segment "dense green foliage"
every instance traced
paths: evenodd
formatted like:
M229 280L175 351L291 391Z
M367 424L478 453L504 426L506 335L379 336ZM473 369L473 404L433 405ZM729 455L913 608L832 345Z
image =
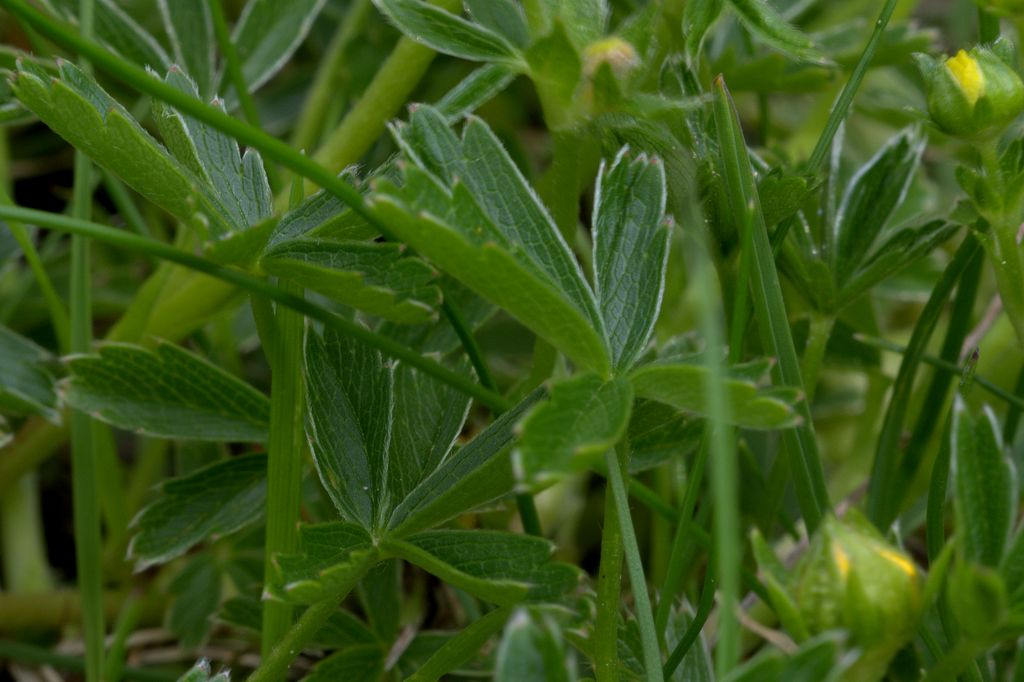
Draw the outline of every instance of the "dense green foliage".
M1024 678L1024 539L1018 478L1024 398L1024 85L1018 72L1024 23L1022 3L954 0L944 20L922 0L0 0L0 658L17 670L48 665L78 680L195 680L448 680L1010 681Z

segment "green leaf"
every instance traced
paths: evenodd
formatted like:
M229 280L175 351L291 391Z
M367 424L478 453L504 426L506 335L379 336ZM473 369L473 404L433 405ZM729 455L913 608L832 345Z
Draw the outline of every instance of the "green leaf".
M706 367L699 364L650 364L634 370L629 377L637 396L661 402L682 411L705 417L709 416L706 404L706 385L710 375ZM785 429L794 427L802 421L795 407L800 395L793 389L774 388L768 389L759 388L754 382L738 378L729 378L724 381L725 397L729 404L729 414L734 425L751 429Z
M926 141L916 127L902 132L889 141L878 153L859 170L847 187L836 217L836 247L832 254L836 280L841 287L859 267L894 212L902 202L918 167Z
M922 258L928 256L962 229L960 225L939 220L934 220L920 226L901 229L877 247L873 253L862 262L859 269L843 285L838 297L837 306L843 307L854 301L877 284L893 276Z
M274 558L275 578L268 589L272 596L292 603L305 604L314 604L328 597L336 586L348 580L354 566L372 555L372 540L365 530L358 525L344 521L300 526L300 542L301 554L283 554Z
M311 238L320 237L342 240L354 240L365 239L377 236L378 232L361 217L355 214L345 202L324 190L320 190L306 199L296 207L288 212L274 226L265 248L270 249L286 241L303 237ZM348 169L339 174L340 178L353 185L358 185L358 177Z
M405 170L405 185L401 190L381 181L371 201L395 235L437 264L443 270L509 312L580 365L605 373L609 367L602 327L594 298L575 260L544 207L491 131L479 120L471 117L460 143L437 110L422 105L413 112L409 124L395 128L395 137L413 164Z
M605 36L610 13L609 0L561 0L556 4L562 22L568 30L576 44L581 48L599 40Z
M683 13L683 34L686 40L686 52L691 64L697 63L704 38L711 26L721 13L725 0L690 0L684 4Z
M441 291L434 283L437 273L420 259L404 256L404 249L400 244L316 239L297 239L284 242L267 250L259 263L263 270L284 280L321 293L335 301L392 321L411 324L428 322L436 318L436 309L441 303Z
M954 504L957 522L957 534L968 560L990 567L999 566L1008 541L1016 506L1016 477L1012 464L1004 454L996 418L987 407L980 419L972 417L962 399L958 395L954 407L951 437L954 473Z
M205 659L201 659L186 673L179 678L178 682L230 682L230 676L228 672L222 672L215 675L211 675L211 670L209 662Z
M517 609L507 623L496 654L494 676L495 682L517 682L521 680L544 680L548 682L569 682L574 678L567 669L567 658L563 646L561 633L551 619L524 609Z
M530 69L530 75L537 89L549 124L558 124L566 111L574 109L577 90L583 74L583 62L578 48L574 45L562 20L556 20L550 32L544 37L534 42L526 52L526 59Z
M247 455L215 463L181 478L170 480L163 484L157 499L140 513L133 524L138 530L128 549L128 555L135 560L137 570L168 561L183 554L197 544L209 538L224 537L258 521L261 517L266 491L266 455Z
M752 248L751 279L754 306L763 348L779 360L773 376L778 385L803 393L803 381L774 256L761 209L749 153L734 104L723 79L719 76L714 83L714 111L722 172L725 180L727 198L735 220L746 224ZM796 408L802 420L794 430L783 432L782 437L787 451L798 499L804 519L810 529L816 528L823 514L830 506L822 463L809 407L805 399L799 399Z
M627 370L650 339L659 310L664 289L670 231L665 219L666 189L664 167L659 161L642 155L630 160L628 147L623 147L609 168L602 168L595 193L594 210L594 267L598 304L605 327L615 370Z
M213 94L213 87L215 56L215 39L212 21L207 0L159 0L158 4L172 49L174 59L196 83L200 97L207 98Z
M305 38L327 0L249 0L242 12L232 34L232 39L242 63L243 76L250 92L254 92L281 69ZM228 83L226 75L222 75L221 86L228 100L235 101L237 97L232 86Z
M515 439L515 427L530 408L544 395L539 389L528 396L512 409L504 413L487 428L466 445L453 453L406 496L396 507L388 524L393 536L402 536L435 526L464 512L494 500L511 491L514 483L508 452Z
M219 441L262 441L266 439L269 416L269 401L261 392L204 359L170 343L160 342L154 351L128 344L108 343L101 346L98 355L72 356L68 362L71 375L63 385L68 404L116 427L158 437Z
M373 0L379 10L407 36L439 52L474 61L498 61L516 68L521 64L520 54L503 36L489 29L420 0Z
M555 546L542 538L505 532L478 530L439 530L420 533L405 540L383 540L384 550L416 565L450 584L460 588L481 599L500 605L508 605L527 599L539 601L556 599L579 583L581 575L578 569L569 565L550 561Z
M165 69L171 65L172 61L158 41L126 12L116 0L96 0L93 7L94 21L94 31L98 39L122 56L140 66ZM66 16L73 18L76 23L80 3L76 0L56 0L55 4L63 10Z
M161 134L171 152L205 184L209 195L226 221L238 232L260 222L272 213L272 197L261 157L252 147L241 156L237 142L229 136L160 102L154 102L154 109ZM198 98L196 84L178 69L171 67L165 79L166 83L185 93ZM220 100L214 100L213 105L224 110ZM213 236L220 238L224 236L213 230Z
M464 0L464 5L475 22L505 37L514 45L521 47L525 46L529 41L530 37L525 15L521 6L517 0Z
M323 336L310 331L306 345L306 374L308 390L308 427L314 462L323 485L342 517L370 529L379 527L385 514L389 511L388 470L387 454L391 437L392 417L394 408L393 371L378 351L332 330L327 330Z
M58 408L54 377L46 366L55 360L47 351L30 340L0 325L0 411L16 415L38 415L54 423L59 423L61 418Z
M826 65L830 61L816 48L810 38L787 22L767 0L729 0L730 4L745 26L767 45L796 59Z
M394 418L389 453L389 484L393 501L402 501L429 475L440 467L451 451L464 425L470 406L470 399L460 392L400 363L394 374L395 390Z
M529 487L542 486L572 473L584 470L621 439L628 425L633 401L633 391L629 381L623 378L616 378L606 382L594 374L582 374L555 384L551 390L549 399L532 410L520 424L521 438L513 457L517 479Z
M20 101L54 131L99 164L122 179L140 194L187 224L220 236L232 230L206 185L202 183L134 120L128 111L72 64L62 61L59 66L59 78L54 78L23 60L13 82L14 91Z
M186 649L195 648L205 640L211 625L210 617L216 612L220 600L222 576L215 557L207 554L200 554L191 560L175 577L167 589L174 597L167 615L167 628L176 635L182 647Z
M505 66L498 64L486 64L479 67L463 79L436 103L436 108L449 122L453 123L472 113L505 89L515 78L515 72Z
M304 682L335 682L340 679L349 682L376 682L381 679L384 669L387 652L378 645L360 645L346 648L331 655L317 663L309 674L302 678Z

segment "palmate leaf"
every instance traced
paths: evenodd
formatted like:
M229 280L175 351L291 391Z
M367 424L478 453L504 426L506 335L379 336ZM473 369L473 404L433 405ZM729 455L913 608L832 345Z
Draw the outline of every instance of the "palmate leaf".
M541 399L544 391L538 390L528 396L512 409L504 413L471 441L447 457L437 468L425 475L423 479L394 509L388 527L391 535L398 537L436 526L462 513L498 499L513 490L514 482L509 452L516 438L515 427L527 411Z
M953 465L957 535L968 560L991 567L999 566L1008 542L1016 509L1016 476L1013 465L1005 455L995 417L987 407L978 419L972 416L958 395L954 406L951 434L951 449Z
M213 86L215 58L215 39L213 25L208 2L204 0L157 0L166 32L171 44L174 59L194 81L201 97L208 98L213 95Z
M708 368L699 364L675 363L656 363L639 367L631 373L629 377L637 396L664 403L686 413L707 416L706 399L706 384L709 379ZM733 425L751 429L779 429L790 428L800 423L800 416L794 405L802 399L796 390L788 388L761 389L752 381L737 376L724 379L726 398L730 404L729 414Z
M574 566L550 561L555 546L542 538L505 532L478 530L436 530L416 534L404 540L385 539L382 544L385 551L416 565L450 584L465 590L483 600L500 605L514 604L525 599L542 601L556 599L577 585L582 573Z
M171 66L173 61L160 43L121 7L117 0L97 0L94 5L94 30L97 38L120 55L142 67L165 69ZM66 16L76 21L80 3L76 0L54 0L54 4L62 10Z
M514 682L519 680L542 679L548 682L569 682L574 678L566 667L572 661L566 655L563 635L553 621L542 614L533 614L529 609L518 609L508 621L496 654L494 677L496 682Z
M218 441L262 441L266 439L269 420L269 401L264 395L244 382L198 356L172 344L160 343L154 351L128 344L110 343L102 345L98 355L72 356L68 361L70 376L63 384L64 396L69 405L116 427L158 437Z
M198 190L196 179L133 119L126 110L79 70L67 62L60 62L58 78L54 78L23 60L12 82L14 91L21 102L53 130L100 165L114 173L142 195L187 224L195 226L202 222L209 222L211 230L225 232L229 230L210 198Z
M514 67L521 64L520 53L502 35L480 24L474 23L421 0L373 0L381 12L404 33L411 38L441 52L469 60L501 62Z
M230 682L230 674L226 671L213 674L209 663L206 659L202 659L195 664L190 670L179 678L177 682Z
M721 13L725 0L691 0L684 5L683 16L683 34L686 40L686 53L691 63L696 63L705 36L712 25Z
M816 48L813 41L805 34L787 22L767 0L729 0L730 4L745 26L756 36L767 45L796 59L822 64L830 63L828 59Z
M54 78L29 62L22 61L13 81L13 88L20 101L53 130L123 180L146 198L205 235L221 240L258 222L271 213L270 194L262 162L257 152L250 149L241 157L237 144L232 138L160 104L156 105L158 124L167 144L166 148L150 136L119 103L76 67L62 60L59 65L59 78ZM196 94L195 86L187 76L172 68L167 75L167 82L187 93Z
M230 223L233 231L242 231L268 217L272 211L272 196L262 161L258 153L252 147L241 156L238 144L234 139L204 123L184 115L160 102L154 102L157 125L168 148L201 182L216 205L220 214ZM198 98L199 94L195 83L178 69L170 68L165 79L166 83L185 93ZM213 104L223 109L219 100L214 100ZM214 232L215 238L224 236Z
M453 123L473 112L506 88L515 78L515 72L507 67L499 64L484 64L463 79L436 103L437 110L449 121Z
M199 554L189 560L185 567L175 576L168 589L173 599L167 614L167 627L177 637L183 648L192 649L201 644L206 637L212 624L211 617L216 611L220 601L222 576L216 557L210 554Z
M665 221L666 188L664 168L660 162L642 155L631 160L628 147L624 147L609 167L601 169L596 190L594 210L594 269L598 304L605 327L614 367L619 371L628 368L646 345L653 330L663 294L669 242L669 226Z
M620 440L628 426L633 400L633 388L626 378L616 378L607 382L592 374L583 374L553 385L549 398L530 412L522 422L520 428L522 436L513 456L517 479L531 487L548 483L568 474L584 470Z
M275 598L295 604L314 604L330 595L335 585L350 579L352 566L371 555L373 544L370 535L359 525L343 521L304 525L300 528L300 554L284 554L276 556L274 560L276 575L274 580L268 587L269 594Z
M181 478L170 480L162 485L159 497L142 511L134 522L137 532L129 545L128 555L135 560L137 569L141 570L151 565L164 563L187 552L190 548L207 539L227 535L259 521L263 510L266 492L266 455L247 455L215 463Z
M242 71L247 86L251 92L258 89L283 67L305 38L327 0L248 0L231 36L242 63ZM238 97L224 75L220 88L232 102Z
M465 423L471 402L467 396L404 365L398 365L394 375L395 406L391 440L388 453L389 461L389 484L392 501L404 501L426 475L437 470L448 457Z
M377 316L400 323L424 323L436 319L436 309L441 303L441 292L434 282L438 273L420 259L403 255L404 250L399 244L315 239L295 239L266 250L260 262L261 268L267 273L323 294L336 301Z
M836 246L831 255L837 283L841 288L864 260L893 213L903 200L919 164L926 142L919 129L911 128L896 136L859 170L846 189L836 217L834 242Z
M543 206L488 127L476 118L469 119L461 141L448 127L444 117L434 109L424 106L414 109L408 124L395 127L395 136L412 164L405 168L405 185L400 188L381 181L370 200L397 237L485 298L502 307L581 366L606 374L609 364L602 324L593 296L575 260Z
M37 415L57 424L60 420L54 377L46 366L55 360L47 351L30 340L0 325L0 413L19 415ZM0 433L0 441L4 435Z
M309 436L315 464L323 485L342 517L370 529L378 528L389 509L388 464L387 453L390 441L394 406L393 369L385 364L380 352L329 329L324 335L309 333L306 346L306 373L308 389Z
M303 678L303 682L334 682L342 679L348 682L377 682L383 673L388 652L379 645L370 644L347 647L343 650L334 653L316 664L311 672Z
M523 47L529 40L529 29L523 9L518 0L464 0L464 4L469 14L475 22L503 36L516 46Z

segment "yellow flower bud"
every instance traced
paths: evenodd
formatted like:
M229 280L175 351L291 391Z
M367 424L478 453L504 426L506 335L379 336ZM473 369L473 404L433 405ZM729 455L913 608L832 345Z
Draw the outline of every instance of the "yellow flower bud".
M851 642L863 652L852 677L848 675L843 679L880 679L892 657L915 634L921 613L923 598L920 577L912 559L888 543L862 520L842 521L830 517L824 521L799 569L794 594L797 605L811 634L837 629L848 631Z
M1024 110L1024 84L1013 68L988 47L980 46L967 51L962 50L941 64L923 54L917 56L927 84L929 113L938 127L948 134L966 137L982 137L997 134Z

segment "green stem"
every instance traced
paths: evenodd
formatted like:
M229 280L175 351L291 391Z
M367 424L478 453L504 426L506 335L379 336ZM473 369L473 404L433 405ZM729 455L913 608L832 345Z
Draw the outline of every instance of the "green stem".
M630 581L632 587L636 617L640 632L646 676L649 682L663 682L661 671L661 660L654 620L641 556L629 507L629 501L623 472L628 470L628 445L620 443L615 449L606 451L606 463L609 473L609 481L616 510L616 515Z
M26 226L19 221L8 221L7 225L23 254L47 305L52 325L62 352L67 352L70 348L70 320L69 315L49 276ZM15 206L5 187L0 183L0 205L7 206Z
M714 603L716 579L718 571L714 554L710 559L696 612L692 620L681 638L672 651L663 669L664 678L670 679L677 668L698 638L711 612Z
M166 244L146 239L124 231L60 215L29 209L0 206L0 217L33 222L50 229L83 235L116 246L179 264L235 286L245 291L265 297L383 352L472 397L493 409L504 411L512 407L504 397L477 384L463 375L425 357L389 338L373 332L360 325L280 288L269 284L259 278L235 269L226 267Z
M979 6L978 11L978 23L979 41L982 43L991 43L999 38L1001 32L1000 19Z
M686 557L688 553L687 530L694 511L700 490L708 455L708 440L703 438L699 447L689 474L683 500L679 510L678 519L672 545L666 577L660 593L656 611L655 623L658 633L665 633L673 602L683 580L683 570Z
M886 28L900 0L887 0L877 20L872 34L851 74L831 110L825 126L812 152L807 164L807 171L816 174L828 155L832 142L848 112L879 47ZM778 252L788 232L795 223L795 218L783 222L772 236L771 242L774 252Z
M248 677L248 682L275 682L285 678L288 668L294 659L320 630L327 621L338 609L342 601L379 559L376 553L370 553L354 560L345 579L340 582L330 597L310 606L279 641L269 654L263 657L260 666Z
M370 84L340 124L325 141L313 157L315 161L336 172L360 160L385 130L386 123L395 116L423 77L436 54L433 50L406 37L401 37L387 59L378 70ZM435 0L432 4L453 12L461 4L456 0ZM326 188L323 182L293 167L292 169ZM307 194L313 189L307 184Z
M0 496L0 539L4 551L1 555L5 588L12 593L28 594L50 591L53 582L47 558L40 509L38 478L35 472L30 472L5 494Z
M513 607L508 606L495 609L475 621L446 643L431 656L406 682L434 682L461 665L472 659L489 639L503 627Z
M348 56L347 51L350 46L362 33L373 8L371 0L355 0L345 12L344 20L339 26L318 66L314 80L302 108L291 139L292 146L300 150L311 150L319 141L332 100L336 99L349 72L346 67Z
M619 681L618 629L623 556L623 546L615 499L611 485L607 485L605 495L600 563L596 588L597 596L597 612L591 647L594 654L594 674L597 682L615 682ZM611 463L613 469L618 466L618 461ZM610 470L607 479L611 480Z
M305 321L301 314L279 305L276 316L274 349L269 358L272 370L271 405L268 450L268 479L266 506L266 536L264 556L264 581L268 584L274 573L274 562L278 554L295 552L297 548L304 446L305 401L304 366ZM262 640L261 652L263 656L269 655L275 645L287 631L292 621L292 607L288 604L268 600L263 606ZM285 285L282 289L300 297L304 294L301 288Z
M827 343L831 335L835 322L834 317L817 313L811 315L808 335L808 339L801 362L801 370L807 395L808 402L813 401L819 373L825 354Z
M714 117L717 125L721 160L729 202L735 216L753 215L752 244L753 264L754 306L764 348L778 359L778 363L773 373L776 383L806 392L790 328L777 268L768 236L746 145L736 110L724 81L720 76L714 83ZM823 468L808 402L803 400L796 405L803 422L795 428L783 430L782 436L794 478L800 508L809 532L813 532L824 514L831 508ZM722 556L722 565L728 565L726 559Z
M104 677L108 682L122 679L125 668L125 659L127 648L127 641L134 630L142 613L143 602L133 596L129 596L124 603L115 626L111 644L105 664Z
M869 517L878 528L887 528L897 516L903 496L902 484L899 474L904 453L900 445L906 415L910 405L915 377L927 346L953 288L973 258L978 256L980 245L973 236L968 235L934 288L915 326L894 385L878 442L877 450L869 480L866 508Z
M828 119L807 164L810 172L815 173L826 159L834 137L847 113L880 45L884 32L898 4L898 0L887 0L877 20L872 34L851 74L850 78L844 86L831 111Z
M244 117L253 126L259 128L260 124L258 112L244 76L242 64L235 45L231 37L221 0L207 0L218 45L224 58L227 75L231 83L235 88Z
M975 375L973 382L994 396L1001 399L1014 409L1024 410L1024 396L1007 391L986 378ZM855 339L864 344L886 351L905 355L911 352L911 348L893 342L863 334L856 334ZM940 370L944 373L957 377L962 375L963 367L956 364L931 355L922 354L919 360Z
M98 499L98 478L94 427L88 413L73 411L71 420L72 500L77 579L82 606L82 625L85 644L85 677L88 682L98 682L102 679L105 635L102 592L101 521ZM74 234L71 245L70 302L70 352L75 353L89 353L92 341L91 280L88 237ZM88 221L91 211L91 162L85 154L79 151L75 154L72 214L76 220ZM91 39L94 20L94 3L90 0L81 0L79 4L79 30L84 39ZM81 59L81 66L86 74L92 73L87 59Z
M924 677L924 682L953 682L962 671L972 664L978 652L977 644L961 638L956 644Z

